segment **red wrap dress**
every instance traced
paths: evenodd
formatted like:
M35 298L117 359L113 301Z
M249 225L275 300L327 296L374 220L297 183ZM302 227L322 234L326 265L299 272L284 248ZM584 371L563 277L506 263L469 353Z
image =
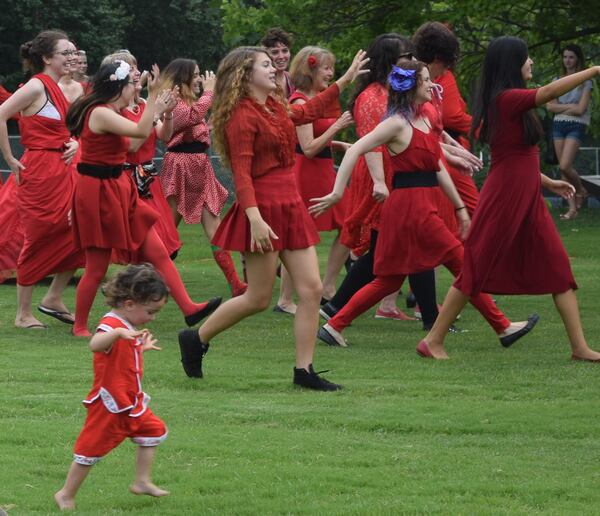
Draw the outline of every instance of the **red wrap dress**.
M261 216L279 238L271 242L275 250L307 248L318 243L319 238L314 222L301 198L293 171L296 139L295 125L301 125L313 122L333 109L339 109L338 98L339 88L334 84L304 104L289 105L290 114L282 103L269 95L265 104L261 104L249 97L243 98L233 111L226 128L226 135L237 199L219 226L213 240L214 244L224 249L250 252L250 224L244 210L250 207L258 207Z
M479 200L465 244L465 255L462 273L455 282L455 287L470 296L482 292L501 294L537 294L560 293L577 288L565 249L541 193L539 154L537 146L524 143L524 131L522 117L525 112L536 107L535 99L537 90L511 89L503 92L496 98L498 118L496 133L491 143L491 166Z
M296 146L296 157L293 169L297 179L300 194L307 208L311 205L310 199L325 196L331 192L335 183L336 173L334 169L331 141L327 146L312 158L305 156L299 143ZM314 221L318 231L329 231L341 229L344 221L346 202L344 197L341 202L335 205L329 210L315 218ZM314 138L318 138L332 126L340 115L339 111L314 121L312 125ZM291 95L289 102L293 103L297 99L308 101L309 97L297 91Z
M178 250L181 246L177 229L174 222L172 212L167 202L161 185L160 178L156 177L151 183L149 189L151 196L140 201L148 204L160 215L155 224L154 228L165 246L168 254L171 255ZM126 157L126 162L131 165L140 165L148 163L152 163L156 150L156 144L157 136L154 129L150 135L135 153L128 153ZM136 114L128 108L121 110L122 115L137 124L141 118L145 108L145 103L138 104L139 110Z
M17 280L20 285L33 285L50 274L76 269L84 265L84 257L73 238L68 217L76 181L74 164L67 165L61 157L71 136L64 122L69 104L57 83L47 74L37 74L33 78L40 80L44 85L49 100L40 113L30 116L20 117L19 122L22 144L26 149L20 161L26 168L20 172L20 184L16 188L16 205L24 235L24 239L17 263ZM7 184L2 190L4 195L10 194Z

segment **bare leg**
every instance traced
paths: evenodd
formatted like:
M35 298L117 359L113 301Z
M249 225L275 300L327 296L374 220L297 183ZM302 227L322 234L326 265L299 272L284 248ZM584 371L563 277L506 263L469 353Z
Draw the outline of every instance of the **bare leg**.
M339 242L339 232L331 246L328 258L327 266L325 274L323 278L323 297L329 300L334 296L337 289L337 279L344 264L349 255L349 249Z
M289 313L295 314L297 310L297 306L294 302L293 297L294 290L293 287L293 283L288 271L284 265L281 266L280 289L280 293L277 305Z
M129 489L131 493L138 495L147 495L156 497L160 497L169 495L169 492L160 488L151 482L151 475L152 466L157 447L139 446L137 450L136 465L136 477L134 482Z
M177 199L173 196L169 196L168 198L167 196L167 201L170 207L173 214L173 217L176 227L179 225L183 217L179 214L177 206Z
M64 485L62 489L55 493L54 498L60 510L66 510L75 509L75 497L81 485L87 476L92 466L84 465L73 462L70 468Z
M578 141L570 138L560 141L555 141L555 147L559 161L559 165L562 179L567 181L575 187L576 191L576 196L572 197L567 200L569 208L568 212L562 215L561 218L569 220L575 217L578 211L577 200L577 195L581 197L584 190L579 175L573 167L573 164L580 145Z
M432 328L424 339L429 349L435 358L440 359L447 359L448 357L444 347L444 337L448 334L448 330L469 300L469 298L453 286L451 286L447 294L442 307L436 320Z
M66 271L55 275L51 284L46 294L41 302L41 306L55 310L65 312L69 312L62 299L62 295L71 278L74 276L75 270L70 271Z
M263 254L246 252L245 256L248 282L248 288L243 295L229 299L218 307L206 320L199 329L199 336L203 342L207 343L215 336L248 316L266 309L270 304L276 272L278 257L278 252L271 252Z
M288 270L298 296L298 304L294 324L294 328L296 343L296 368L308 369L313 362L313 358L319 319L319 306L322 290L316 251L313 246L306 249L281 251L281 259Z
M25 286L17 284L17 312L15 320L15 326L19 328L24 328L31 327L34 325L45 326L32 314L32 303L33 285Z
M554 302L562 318L569 340L573 356L583 359L596 360L600 360L600 353L596 352L589 348L584 335L580 317L576 295L573 290L569 290L563 293L553 295Z

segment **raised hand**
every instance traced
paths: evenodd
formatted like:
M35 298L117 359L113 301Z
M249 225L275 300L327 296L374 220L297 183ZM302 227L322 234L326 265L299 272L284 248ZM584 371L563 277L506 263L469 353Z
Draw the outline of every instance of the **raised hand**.
M342 89L356 80L357 77L364 74L369 73L370 70L364 68L371 58L366 57L366 52L360 49L355 56L352 63L346 72L337 82L340 89Z
M153 64L147 80L148 90L150 94L157 94L160 80L160 70L157 64Z
M216 81L216 77L214 72L208 70L203 74L202 73L201 78L202 86L204 91L214 91Z

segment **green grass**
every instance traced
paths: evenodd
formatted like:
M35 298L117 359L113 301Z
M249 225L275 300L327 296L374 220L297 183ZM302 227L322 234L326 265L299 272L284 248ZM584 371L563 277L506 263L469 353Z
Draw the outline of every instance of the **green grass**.
M542 319L532 334L509 350L502 349L488 325L468 306L459 323L468 333L448 336L449 362L420 360L413 350L422 334L417 323L374 320L371 310L345 332L352 347L338 350L319 344L315 364L317 369L330 368L327 378L346 385L340 393L316 393L295 389L291 383L293 360L292 318L268 311L244 321L215 339L205 361L205 380L193 381L184 376L180 366L176 335L184 321L171 300L151 327L165 349L146 354L145 390L153 396L151 407L169 426L170 436L159 449L154 470L155 482L173 493L165 499L135 497L126 491L134 470L134 445L126 442L95 467L77 497L80 514L526 514L600 514L600 428L598 424L599 365L571 363L564 330L550 297L498 297L498 304L516 321L536 310ZM19 331L13 328L15 285L1 285L0 300L0 505L15 515L43 514L55 511L52 495L63 483L74 443L86 415L80 402L92 384L91 354L85 342L70 337L66 326L52 320L48 331ZM600 295L600 213L589 211L571 223L558 222L580 286L578 294L587 337L600 349L600 322L597 312ZM185 246L177 263L192 295L198 299L228 292L198 225L181 229ZM441 300L451 279L441 270L437 289ZM91 319L96 322L105 310L99 295ZM67 305L73 306L74 288L67 290ZM323 263L327 249L322 245L319 252ZM43 290L38 288L33 299L40 300Z

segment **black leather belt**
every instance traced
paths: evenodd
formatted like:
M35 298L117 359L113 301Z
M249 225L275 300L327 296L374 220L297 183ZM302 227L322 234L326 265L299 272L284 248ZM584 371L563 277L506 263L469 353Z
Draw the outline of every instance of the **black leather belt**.
M317 154L313 157L316 158L326 159L330 159L333 157L332 154L331 148L328 146L323 149ZM296 144L296 147L295 152L298 154L304 155L304 153L300 144Z
M89 176L94 177L100 179L108 179L121 177L122 169L121 165L112 166L82 163L77 163L77 169L80 174Z
M209 149L209 145L203 142L194 141L196 142L182 143L174 146L167 149L168 152L185 153L195 154L200 153L204 153Z
M422 172L395 172L392 182L393 189L424 187L433 187L438 186L437 173L430 171L424 171Z

